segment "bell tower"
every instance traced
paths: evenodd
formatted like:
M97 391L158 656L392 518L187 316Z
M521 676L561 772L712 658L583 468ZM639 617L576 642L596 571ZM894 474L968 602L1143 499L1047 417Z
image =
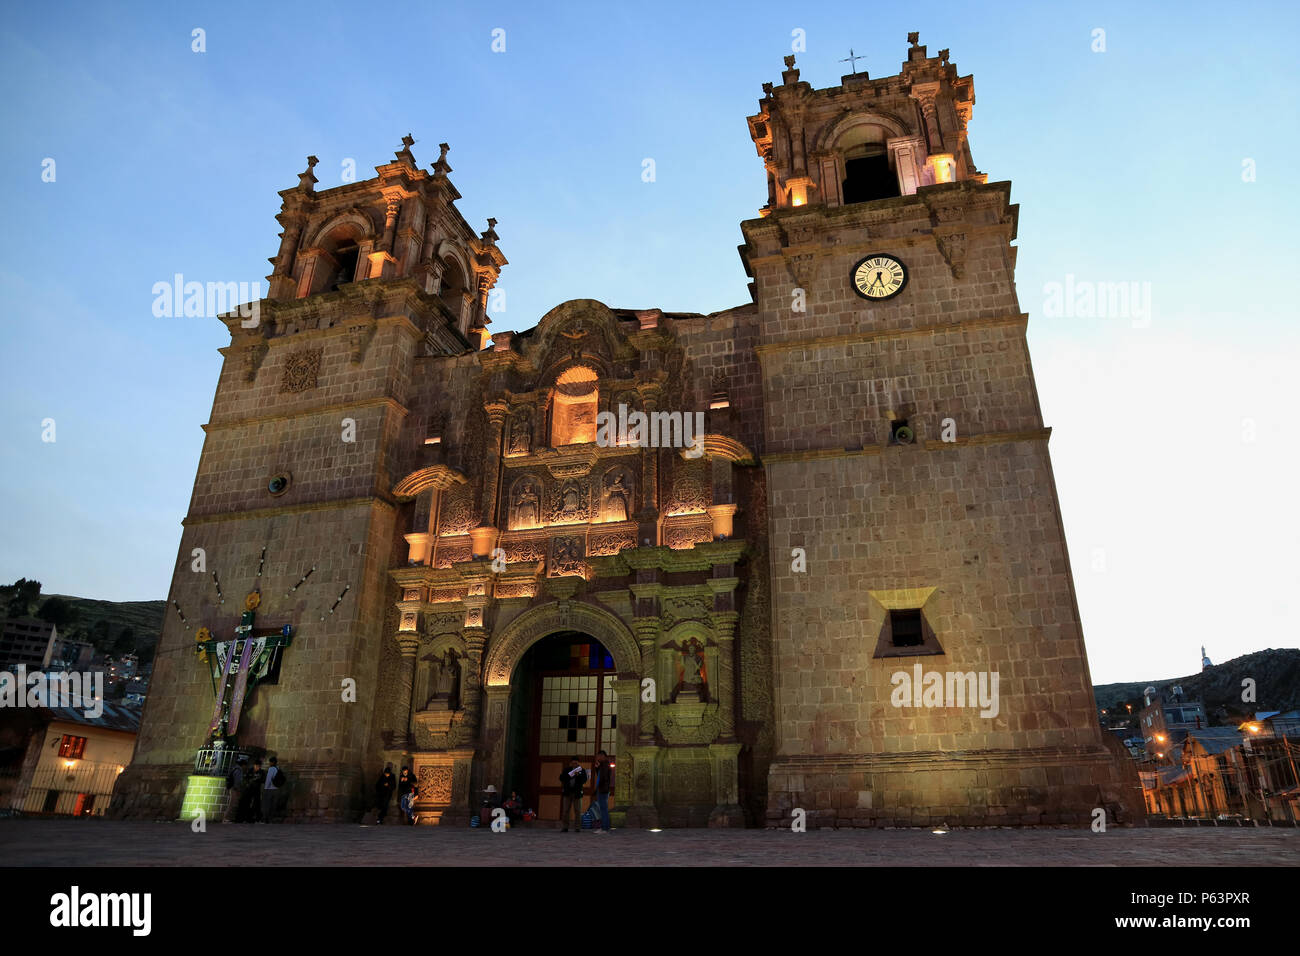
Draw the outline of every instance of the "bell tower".
M1118 770L1101 738L1048 450L1014 279L1017 210L1007 182L990 182L974 165L967 136L974 100L972 77L961 76L944 49L931 58L914 33L899 73L878 79L857 71L828 89L813 89L787 56L780 86L768 83L748 126L766 173L767 197L759 218L744 222L741 256L752 279L764 413L763 451L771 550L775 752L769 775L767 822L786 825L802 810L811 826L1087 823L1101 806L1112 821L1128 812Z
M759 113L748 118L750 132L768 174L768 211L813 204L831 208L899 196L911 196L924 186L967 180L985 182L987 178L975 169L965 132L974 102L972 77L959 77L946 49L931 59L913 32L907 59L898 75L873 82L866 71L842 77L840 88L817 91L801 79L793 56L786 56L781 86L765 83Z
M430 170L417 166L408 134L392 160L375 168L375 177L318 190L313 155L295 185L281 192L280 235L266 298L219 317L230 333L171 585L150 694L133 760L115 788L114 812L126 816L171 816L200 806L219 816L225 789L219 783L235 754L276 755L295 783L289 811L296 819L350 820L357 795L390 754L407 746L401 707L410 700L409 670L415 650L396 609L389 571L405 550L406 504L392 490L399 480L424 465L462 481L463 425L443 420L432 405L446 390L434 369L473 365L487 338L487 298L505 262L491 218L479 233L458 212L445 143ZM245 589L244 621L236 609ZM444 454L443 431L455 451Z

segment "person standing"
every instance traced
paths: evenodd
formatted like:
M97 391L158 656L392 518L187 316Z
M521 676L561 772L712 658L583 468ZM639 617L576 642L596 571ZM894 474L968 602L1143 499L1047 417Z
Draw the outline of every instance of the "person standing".
M377 820L377 825L382 825L397 784L396 779L392 771L391 763L387 763L375 785Z
M571 813L576 832L581 833L581 803L587 777L587 773L581 766L577 757L572 757L567 768L561 770L559 777L562 791L562 832L567 832Z
M608 808L608 800L612 790L612 768L606 751L599 750L593 770L593 789L592 806L597 810L599 815L597 832L606 834L610 832L610 820Z
M260 794L265 782L265 776L260 759L255 759L250 773L245 774L240 804L239 822L252 823L260 822Z
M241 822L240 817L243 797L244 779L247 768L247 759L241 756L227 778L228 809L227 816L227 822Z
M271 756L269 760L269 765L261 791L261 807L262 823L273 823L278 815L280 791L288 779L277 766L277 757Z
M408 766L403 766L398 779L399 807L407 824L414 824L413 802L416 794L415 778Z

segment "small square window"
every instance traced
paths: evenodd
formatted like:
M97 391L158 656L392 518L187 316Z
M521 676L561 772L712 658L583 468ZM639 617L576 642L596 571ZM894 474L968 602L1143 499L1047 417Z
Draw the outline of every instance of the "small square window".
M945 651L921 608L888 608L876 643L875 658L937 655L943 655Z

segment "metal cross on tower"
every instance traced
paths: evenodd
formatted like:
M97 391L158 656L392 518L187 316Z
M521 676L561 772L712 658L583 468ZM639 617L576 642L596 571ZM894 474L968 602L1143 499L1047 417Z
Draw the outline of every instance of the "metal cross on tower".
M865 56L861 57L855 56L853 48L850 48L850 57L841 60L838 62L850 62L852 73L856 75L855 59L865 59Z

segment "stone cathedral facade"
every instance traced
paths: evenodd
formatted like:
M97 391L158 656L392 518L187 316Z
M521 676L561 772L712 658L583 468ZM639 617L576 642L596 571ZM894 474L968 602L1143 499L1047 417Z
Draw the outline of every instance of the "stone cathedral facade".
M558 817L558 768L604 748L614 757L616 826L882 825L1087 822L1096 806L1116 812L1126 796L1097 721L1062 524L1014 280L1016 215L1009 186L976 170L967 141L974 83L912 38L901 73L878 80L858 72L831 89L812 89L788 56L780 85L768 84L748 127L767 175L766 205L740 227L752 301L710 315L622 309L588 299L563 302L525 332L488 332L494 289L505 263L493 225L476 232L457 212L445 145L430 170L418 167L409 140L372 179L319 191L310 166L283 196L281 242L256 316L225 315L230 335L184 531L137 752L114 794L117 814L176 817L198 752L224 731L232 748L275 754L292 779L289 819L358 820L382 765L411 765L420 783L419 822L465 825L486 786L518 791L546 820ZM195 645L252 636L250 604L264 630L293 636L267 657L233 727L222 723L216 667Z

